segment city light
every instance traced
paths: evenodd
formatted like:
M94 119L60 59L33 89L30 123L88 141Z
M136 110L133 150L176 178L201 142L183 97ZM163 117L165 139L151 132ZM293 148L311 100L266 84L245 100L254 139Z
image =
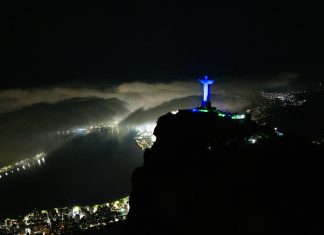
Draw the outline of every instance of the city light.
M256 139L252 137L248 139L248 142L252 143L250 144L255 144L257 141L257 139Z
M117 120L113 122L104 122L93 124L89 126L84 127L74 128L71 129L58 131L56 132L58 137L72 137L82 135L88 135L94 133L101 133L114 134L112 135L119 134L120 132Z
M281 107L298 106L296 107L301 106L305 104L306 100L302 98L297 98L301 96L300 95L305 93L307 91L288 91L284 92L260 92L261 97L265 98L257 105L253 108L247 110L247 113L251 114L251 119L256 122L259 123L264 123L265 119L271 116L269 112L269 109L274 105L278 105Z
M5 175L6 177L10 171L13 175L16 172L20 172L21 169L26 170L26 166L30 167L29 168L38 164L40 167L41 163L41 160L44 164L45 162L45 157L48 156L44 153L39 153L34 156L34 157L27 159L22 160L9 165L5 166L0 169L0 173Z
M156 136L153 135L154 129L156 125L151 124L147 124L147 125L140 126L135 128L136 133L135 140L139 147L143 150L147 149L145 148L150 148L156 140Z
M125 220L129 210L129 197L125 197L115 201L92 206L78 206L60 208L56 208L48 210L36 210L24 216L17 218L8 218L3 221L0 221L0 233L4 234L70 234L79 231L85 231L94 228L99 229L106 226L111 223L114 223L121 220Z
M306 101L305 99L299 99L295 96L299 94L305 93L305 91L288 91L286 92L261 92L261 95L265 98L273 103L274 102L279 102L281 106L285 106L289 105L294 106L299 106L303 105Z
M275 127L274 130L277 135L277 136L281 137L285 135L281 132L279 132L277 127Z

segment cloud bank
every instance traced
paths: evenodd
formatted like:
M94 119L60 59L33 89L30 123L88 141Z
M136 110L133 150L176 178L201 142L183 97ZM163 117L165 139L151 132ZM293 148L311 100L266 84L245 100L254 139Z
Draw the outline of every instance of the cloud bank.
M194 80L189 82L177 81L166 83L148 83L142 82L122 83L118 85L103 84L87 86L86 84L57 86L29 89L12 89L0 90L0 146L1 150L0 165L29 157L40 151L44 151L44 146L49 146L53 141L48 135L63 128L71 128L105 120L109 121L115 118L124 119L125 123L138 124L149 122L155 122L159 116L174 109L195 107L199 105L202 91L201 86L198 81ZM300 75L292 73L285 73L270 77L259 77L255 76L238 78L229 78L215 79L215 84L211 87L213 103L216 107L234 112L242 111L252 105L258 98L258 91L265 89L277 89L287 87L291 81L296 79Z
M0 90L0 113L8 112L32 105L41 102L54 103L59 101L76 97L96 97L106 99L114 97L127 103L127 107L131 112L141 107L146 108L151 108L171 100L190 96L201 95L201 89L200 84L194 80L191 82L176 81L169 83L151 83L139 82L123 83L116 86L112 86L108 83L98 87L94 86L90 87L86 85L72 86L56 86L44 88L24 89L6 89ZM299 77L299 74L293 73L283 73L276 76L267 77L255 76L240 78L229 78L215 79L215 84L212 88L212 93L224 96L247 96L244 98L249 98L254 96L259 89L278 88L286 86L293 80Z

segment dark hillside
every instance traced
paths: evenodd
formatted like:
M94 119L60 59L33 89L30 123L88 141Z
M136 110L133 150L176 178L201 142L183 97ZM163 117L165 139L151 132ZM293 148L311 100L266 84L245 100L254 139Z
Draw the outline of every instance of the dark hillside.
M127 221L129 234L314 234L319 234L323 232L323 195L321 188L323 178L322 163L323 149L292 136L283 136L277 131L267 126L258 125L248 119L240 120L234 120L228 117L221 117L215 112L193 112L189 110L184 110L174 115L170 113L159 118L155 132L157 139L152 148L147 150L144 155L144 165L135 170L132 177L133 188L130 199L130 211Z

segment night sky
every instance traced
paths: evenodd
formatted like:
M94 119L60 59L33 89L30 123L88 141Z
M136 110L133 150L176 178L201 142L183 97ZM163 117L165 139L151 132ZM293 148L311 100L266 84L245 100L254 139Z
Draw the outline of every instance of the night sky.
M1 88L25 88L68 83L80 83L93 84L103 82L116 83L137 81L152 82L161 81L165 82L177 80L184 81L195 79L203 74L209 74L215 77L234 76L243 77L247 75L270 75L288 71L299 73L311 80L318 81L323 74L322 67L324 51L323 8L299 8L295 7L285 8L272 7L252 8L241 6L226 8L194 3L176 4L159 4L155 1L150 3L126 3L101 5L93 3L70 3L47 5L32 4L28 2L5 8L7 15L2 33L5 39L2 50L5 63L1 72Z

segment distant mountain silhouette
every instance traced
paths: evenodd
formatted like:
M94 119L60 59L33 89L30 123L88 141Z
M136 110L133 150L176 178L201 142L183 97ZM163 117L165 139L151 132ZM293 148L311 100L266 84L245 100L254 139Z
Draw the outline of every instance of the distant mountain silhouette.
M225 117L219 117L216 112L193 112L189 110L184 110L174 115L169 113L159 118L154 133L157 139L151 149L147 149L144 154L144 164L133 172L132 181L133 188L130 197L130 210L127 220L127 234L312 234L323 234L323 211L324 207L322 187L323 177L322 163L323 151L321 147L310 144L299 138L287 135L283 136L280 132L268 126L257 125L248 118L244 120L235 120Z
M118 115L124 115L128 112L125 107L125 103L116 98L104 99L93 97L86 97L84 98L73 98L53 103L40 103L32 105L16 111L0 114L0 119L2 124L5 123L14 127L18 130L21 128L27 128L31 126L40 130L45 130L48 132L62 128L68 128L91 124L93 122L102 121L106 119L110 119ZM37 123L36 127L33 126Z

